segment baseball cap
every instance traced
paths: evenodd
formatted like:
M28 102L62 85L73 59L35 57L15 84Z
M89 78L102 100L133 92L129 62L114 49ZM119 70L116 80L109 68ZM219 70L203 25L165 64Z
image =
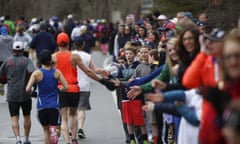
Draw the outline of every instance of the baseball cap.
M69 37L66 33L62 32L58 34L57 39L57 45L69 44L68 43L70 42Z
M79 45L83 45L84 41L84 39L80 36L76 37L75 37L73 41L74 44Z
M23 42L19 41L15 41L13 44L13 50L23 50L24 49L23 44Z
M2 17L1 15L0 20L2 23L5 19L5 17L3 16Z
M1 35L5 36L8 35L8 31L7 27L3 26L1 26L0 31Z
M37 22L37 17L36 19L35 17L31 19L31 23L33 24Z
M189 18L192 19L193 17L192 13L188 11L189 12L185 12L184 15L184 16Z
M213 41L219 41L223 40L223 39L225 35L225 31L222 30L218 28L214 28L211 32L210 34L205 34L204 36L205 38L210 40Z
M70 13L67 17L68 19L72 19L73 17L72 13L71 15Z
M206 26L206 23L199 21L197 21L196 24L198 26Z

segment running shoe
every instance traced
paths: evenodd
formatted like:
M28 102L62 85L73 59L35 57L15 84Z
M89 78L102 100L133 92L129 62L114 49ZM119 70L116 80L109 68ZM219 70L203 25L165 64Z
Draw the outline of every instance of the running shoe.
M86 136L82 129L79 129L78 132L78 137L79 139L83 139L87 137Z
M25 141L24 144L31 144L31 142L29 141Z

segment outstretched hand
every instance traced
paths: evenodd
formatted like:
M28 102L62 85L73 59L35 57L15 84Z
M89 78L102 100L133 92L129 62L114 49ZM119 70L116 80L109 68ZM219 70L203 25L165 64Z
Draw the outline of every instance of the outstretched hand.
M110 76L110 72L109 72L106 70L102 70L100 74L102 78L103 77L106 78Z
M102 78L102 80L101 78L99 82L104 85L105 85L107 89L111 91L115 90L115 88L116 88L114 83L113 80L104 78Z
M142 91L140 87L138 86L134 86L130 87L130 89L127 94L127 97L130 99L134 99L139 95L140 95Z
M157 92L155 93L151 93L147 94L147 97L146 95L147 100L151 101L152 102L162 102L164 99L163 95L161 94L163 93Z
M162 90L166 88L167 85L162 81L155 79L151 81L152 87L156 89L162 89Z

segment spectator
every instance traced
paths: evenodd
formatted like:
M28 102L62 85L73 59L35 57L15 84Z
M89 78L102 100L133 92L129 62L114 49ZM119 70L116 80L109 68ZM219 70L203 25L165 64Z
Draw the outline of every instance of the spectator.
M135 22L135 18L133 14L128 14L126 17L126 21L125 21L127 25L131 27L132 29L134 26Z
M240 51L239 47L240 43L239 44L240 38L240 30L238 29L233 29L233 30L229 32L224 41L222 52L222 58L223 62L222 63L222 67L224 75L224 85L223 90L229 93L230 95L230 99L233 104L232 105L232 109L230 109L233 115L232 116L228 115L227 114L228 111L226 110L225 120L226 124L223 133L226 138L227 142L230 143L234 141L237 143L239 137L231 137L239 134L239 124L236 120L235 118L237 118L235 114L235 116L233 116L235 112L239 114L238 108L236 112L235 105L236 104L238 104L237 109L239 106L239 101L240 95L239 97L240 89L239 90L240 82ZM233 132L235 133L227 133L228 131ZM236 101L236 102L234 105L234 101ZM233 118L234 120L234 122L233 123ZM232 129L233 131L230 130Z
M161 16L158 16L157 20L158 20L159 27L163 27L165 23L166 24L168 21L168 20L167 16L163 15L159 15Z
M199 14L198 20L203 23L206 24L208 24L208 16L206 12L203 12Z
M240 111L239 113L240 106L239 108L240 103L239 98L238 100L231 102L230 106L227 107L224 113L223 118L225 124L224 125L222 132L228 144L238 144L240 143L239 123L240 116L239 115Z
M207 40L207 44L203 42L203 37L201 37L201 51L193 61L184 74L182 84L183 84L185 88L190 88L203 87L205 88L210 86L212 87L216 86L219 81L221 81L221 73L219 65L220 57L221 57L222 41L224 37L225 33L223 30L215 28L216 29L213 29L211 33L205 35L205 39ZM217 115L217 111L213 108L211 103L207 100L205 95L204 94L205 98L203 100L202 112L201 125L199 136L200 142L205 143L203 144L218 143L225 143L225 142L221 134L220 128L216 122L215 120ZM194 81L190 78L194 77ZM211 133L211 137L209 137L210 132ZM208 75L205 74L207 73Z
M182 11L178 12L177 12L176 16L178 21L180 21L184 16L184 12Z

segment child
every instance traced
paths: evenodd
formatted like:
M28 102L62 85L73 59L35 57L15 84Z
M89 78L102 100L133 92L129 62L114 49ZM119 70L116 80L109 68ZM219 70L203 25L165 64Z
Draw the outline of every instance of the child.
M123 66L119 69L118 78L120 81L121 82L120 87L118 90L119 92L119 100L122 112L123 123L127 126L127 132L130 139L130 144L134 144L136 143L135 140L134 131L136 131L137 130L133 128L136 126L140 126L141 128L141 132L143 136L144 141L147 142L147 137L145 124L144 119L144 114L141 108L142 106L142 102L141 98L135 99L136 100L131 100L126 97L125 86L124 84L131 78L134 73L136 68L139 64L139 62L135 60L136 53L135 49L134 49L130 47L130 48L125 49L125 54L127 61Z

